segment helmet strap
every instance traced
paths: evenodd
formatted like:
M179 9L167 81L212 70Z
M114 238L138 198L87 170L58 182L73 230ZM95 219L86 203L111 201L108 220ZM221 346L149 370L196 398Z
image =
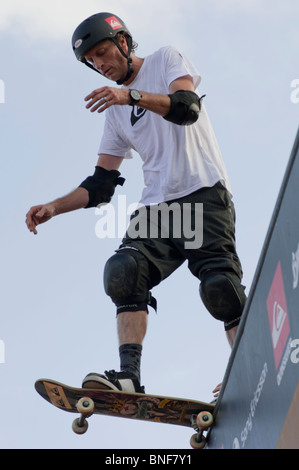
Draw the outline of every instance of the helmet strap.
M82 62L91 69L97 72L102 75L102 74L99 70L94 67L84 58L80 60Z
M123 80L118 80L116 83L119 85L121 85L127 81L132 75L134 71L132 63L132 59L130 56L132 48L132 39L129 35L126 39L128 47L128 56L123 50L118 42L115 38L111 38L123 56L127 59L128 65L128 70L127 74Z

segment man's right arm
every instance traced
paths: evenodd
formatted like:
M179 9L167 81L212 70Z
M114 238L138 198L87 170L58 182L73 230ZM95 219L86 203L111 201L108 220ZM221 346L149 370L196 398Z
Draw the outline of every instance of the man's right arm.
M67 195L57 199L49 203L31 207L26 216L26 223L30 232L37 234L37 230L36 229L37 225L44 223L51 219L54 216L64 213L87 207L90 199L88 190L83 187L79 187ZM112 170L118 170L123 159L124 158L101 154L99 157L97 165L109 171Z

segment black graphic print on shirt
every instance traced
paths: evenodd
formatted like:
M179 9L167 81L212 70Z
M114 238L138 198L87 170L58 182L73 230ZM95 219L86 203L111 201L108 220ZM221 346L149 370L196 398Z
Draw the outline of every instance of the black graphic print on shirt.
M131 122L132 128L136 123L136 122L144 116L146 112L146 110L137 106L133 106L132 109L131 118Z

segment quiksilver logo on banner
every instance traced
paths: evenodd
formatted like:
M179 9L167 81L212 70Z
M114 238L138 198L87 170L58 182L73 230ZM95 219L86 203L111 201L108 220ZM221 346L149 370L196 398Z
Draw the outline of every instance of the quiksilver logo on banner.
M271 333L273 350L276 369L278 369L290 332L290 327L287 308L285 292L280 261L277 266L270 290L267 300L267 305L268 315Z

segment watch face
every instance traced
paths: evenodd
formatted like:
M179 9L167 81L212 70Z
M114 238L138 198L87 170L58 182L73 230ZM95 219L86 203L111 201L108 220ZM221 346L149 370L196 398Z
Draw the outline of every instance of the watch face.
M131 90L131 95L132 99L137 101L141 99L141 95L139 91L137 90Z

